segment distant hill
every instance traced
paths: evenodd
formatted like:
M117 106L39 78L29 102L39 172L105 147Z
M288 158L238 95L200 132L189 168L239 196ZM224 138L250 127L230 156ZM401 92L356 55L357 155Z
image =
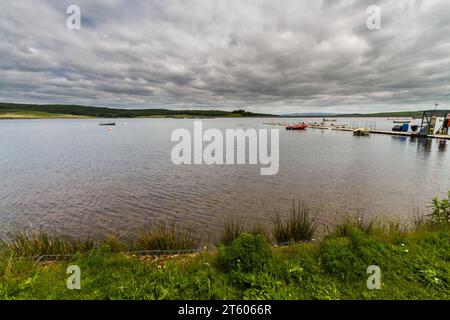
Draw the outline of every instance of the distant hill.
M102 107L98 107L75 105L46 105L20 104L0 103L0 119L11 119L46 118L72 118L83 117L106 118L127 118L150 117L194 118L199 117L273 117L273 115L248 112L244 110L236 110L231 112L227 111L211 110L179 110L157 109L118 109Z

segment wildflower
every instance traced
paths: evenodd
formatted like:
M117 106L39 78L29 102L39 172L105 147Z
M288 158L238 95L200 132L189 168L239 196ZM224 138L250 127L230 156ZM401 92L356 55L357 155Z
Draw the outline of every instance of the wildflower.
M403 250L407 253L410 251L407 249Z

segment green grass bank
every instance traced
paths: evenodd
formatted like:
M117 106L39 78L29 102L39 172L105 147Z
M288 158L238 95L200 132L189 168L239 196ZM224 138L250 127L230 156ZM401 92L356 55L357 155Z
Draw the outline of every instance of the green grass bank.
M382 223L349 217L329 229L328 233L314 241L315 223L305 205L293 205L292 210L285 216L275 218L271 234L256 226L247 227L240 221L227 221L215 248L191 254L175 254L165 255L138 253L132 250L184 249L201 246L193 233L178 230L174 227L154 228L140 233L136 239L124 241L115 237L109 237L97 243L91 240L78 240L39 233L20 233L2 242L0 252L0 299L450 299L450 208L449 199L435 199L432 203L432 209L429 215L415 217L413 226L407 228L397 223ZM81 290L67 289L68 265L78 265L81 271ZM379 266L381 273L381 289L367 289L367 268L372 265ZM71 254L60 261L35 261L36 254ZM289 240L290 245L275 245Z

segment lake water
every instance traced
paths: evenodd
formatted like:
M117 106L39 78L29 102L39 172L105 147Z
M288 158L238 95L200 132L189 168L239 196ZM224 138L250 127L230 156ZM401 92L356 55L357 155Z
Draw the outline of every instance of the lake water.
M99 120L0 120L0 236L16 228L33 228L79 235L99 235L111 232L130 234L143 226L164 221L181 223L195 228L203 233L214 234L222 225L224 216L247 216L249 220L267 222L277 209L284 213L295 197L309 203L318 219L325 224L346 212L395 217L407 221L415 205L424 209L434 195L444 196L450 188L450 152L446 142L381 135L355 137L350 132L325 131L314 129L303 131L280 131L280 166L278 175L261 177L258 165L173 165L170 155L175 143L170 141L171 132L177 128L193 129L193 120L155 119L115 119L117 125L111 128L98 125ZM232 129L275 128L262 122L299 121L303 119L208 119L203 121L204 128ZM359 127L375 120L378 129L391 129L393 123L384 119L339 119L340 124L358 122ZM315 119L304 119L311 123Z

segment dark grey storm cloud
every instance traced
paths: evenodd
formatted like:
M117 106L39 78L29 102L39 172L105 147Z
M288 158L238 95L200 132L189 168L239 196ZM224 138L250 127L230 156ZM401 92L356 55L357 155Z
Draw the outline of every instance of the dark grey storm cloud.
M296 111L340 112L424 109L432 107L436 101L450 109L450 1L446 0L340 0L227 1L215 0L172 0L150 1L145 0L47 1L25 0L16 1L0 0L0 100L9 102L68 103L136 108L151 107L178 108L229 108L244 107L253 111L282 113ZM82 12L81 30L66 29L66 8L73 3L79 5ZM381 30L369 30L366 25L367 9L371 4L381 7Z

